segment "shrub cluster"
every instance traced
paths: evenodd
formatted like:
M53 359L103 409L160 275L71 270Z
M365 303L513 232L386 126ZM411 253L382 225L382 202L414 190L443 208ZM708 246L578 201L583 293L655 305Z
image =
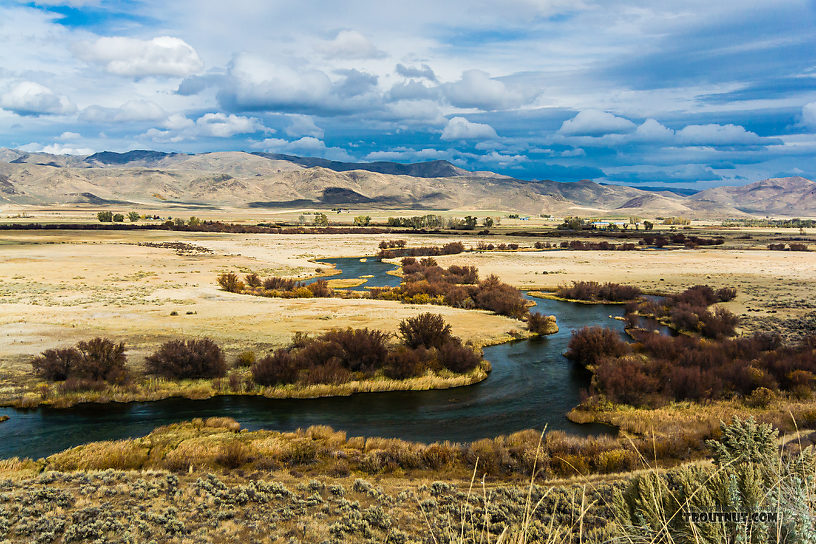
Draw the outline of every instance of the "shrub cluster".
M607 282L602 284L598 282L590 281L575 282L570 286L565 285L558 287L557 294L560 297L575 300L619 302L634 300L643 293L638 287Z
M573 331L568 347L568 351L564 355L569 359L586 367L594 366L606 358L622 356L630 351L630 346L622 340L619 334L614 330L607 328L589 326Z
M306 285L301 281L289 278L275 277L274 276L262 279L256 274L247 274L243 281L235 273L226 273L218 276L217 280L219 285L228 292L261 296L288 298L323 298L332 296L333 291L329 286L327 280L319 279Z
M478 242L477 249L481 251L489 251L496 250L500 251L515 250L519 249L519 245L515 243L505 244L507 243L501 243L497 245L490 243L482 242Z
M707 307L717 302L726 302L732 300L736 297L736 290L732 288L723 288L716 290L704 285L696 285L678 294L668 296L659 302L649 300L630 305L626 307L627 319L634 313L651 316L657 319L668 320L673 328L677 330L698 333L707 338L717 339L734 335L738 320L736 316L725 308L719 307L712 312Z
M475 267L454 265L446 269L440 267L433 258L425 258L418 261L411 257L402 259L403 281L399 287L391 289L372 290L370 295L374 298L399 300L409 303L426 303L443 304L455 307L484 309L521 319L526 313L526 303L518 289L502 282L494 274L479 282L478 271Z
M727 398L735 394L756 399L769 396L762 389L777 392L791 392L799 396L809 396L816 381L816 337L811 337L796 345L781 347L779 337L762 334L742 338L708 341L686 336L670 337L643 333L639 341L632 346L636 356L603 357L595 369L594 387L609 400L638 406L655 406L671 401L693 400L698 401Z
M559 245L560 249L581 250L611 250L630 251L638 249L636 245L632 243L628 243L616 244L605 241L597 242L592 242L577 240L570 241L562 241Z
M681 245L687 248L692 249L702 246L723 245L725 240L722 238L703 238L692 235L688 236L682 233L676 233L668 236L660 235L645 235L640 242L641 245L648 245L660 248L671 244L676 245Z
M389 242L380 242L379 258L392 258L410 256L416 257L423 256L434 256L458 254L465 251L464 245L460 242L453 242L447 243L440 247L431 246L410 248L404 247L404 241L401 240L396 243L402 242L402 246L393 246L393 248L382 247Z
M772 243L767 246L769 250L786 251L808 251L808 247L807 244L799 243L789 243L787 247L785 243Z
M75 347L51 349L45 351L31 362L34 372L48 381L62 381L67 389L75 390L102 386L106 383L122 384L129 380L129 373L126 367L125 347L123 343L117 344L106 338L95 338L87 341L80 341Z
M169 379L190 379L223 377L226 373L226 361L222 350L215 342L207 338L200 339L174 340L164 343L159 350L146 359L146 367L149 372Z
M251 370L254 381L261 385L280 385L293 383L312 384L341 384L354 379L374 377L379 371L389 378L402 379L423 375L429 370L437 371L444 369L458 373L465 373L477 367L481 358L480 354L451 334L450 327L440 315L426 313L401 321L399 328L402 342L389 344L390 334L381 331L365 329L338 329L329 331L314 338L296 335L289 347L279 349L252 364Z

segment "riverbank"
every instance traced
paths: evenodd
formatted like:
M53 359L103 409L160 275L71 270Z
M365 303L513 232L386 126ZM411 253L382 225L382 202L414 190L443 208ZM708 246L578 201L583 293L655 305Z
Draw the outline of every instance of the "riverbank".
M232 383L228 379L170 380L151 377L126 385L108 385L105 389L73 392L60 392L57 384L42 382L20 397L9 401L0 400L0 405L21 409L30 409L42 406L57 408L68 408L82 404L128 403L157 401L172 398L182 398L200 400L221 396L255 396L273 399L302 399L349 396L354 394L399 391L419 391L462 387L479 383L487 378L492 368L488 361L482 360L478 367L464 374L455 374L449 371L429 372L422 376L398 380L380 375L370 379L354 380L339 384L329 384L260 386L252 382L248 371L238 373Z

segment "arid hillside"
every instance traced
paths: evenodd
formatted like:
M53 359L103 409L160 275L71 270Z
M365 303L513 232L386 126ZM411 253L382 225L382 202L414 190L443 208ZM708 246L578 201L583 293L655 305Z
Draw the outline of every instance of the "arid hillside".
M31 153L6 149L0 150L0 203L31 205L76 204L129 204L154 207L186 205L191 206L245 208L281 208L353 206L357 208L459 210L504 210L529 214L683 216L698 218L740 217L750 215L816 216L816 183L802 178L770 179L742 187L722 187L687 196L668 191L657 191L591 182L523 181L490 172L469 172L444 161L409 164L384 162L368 163L348 163L283 155L237 152L218 152L192 155L151 151L103 152L85 157Z

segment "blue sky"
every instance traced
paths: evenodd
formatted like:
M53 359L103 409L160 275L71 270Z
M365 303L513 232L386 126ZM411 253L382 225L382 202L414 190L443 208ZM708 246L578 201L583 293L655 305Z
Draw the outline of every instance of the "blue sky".
M816 180L816 4L812 1L634 1L548 0L374 2L361 0L342 2L90 0L0 1L0 146L56 153L86 154L104 150L150 149L185 152L236 150L278 152L351 161L392 160L402 162L444 159L471 170L491 170L523 179L594 180L601 182L700 188L726 184L744 184L768 177L799 175Z

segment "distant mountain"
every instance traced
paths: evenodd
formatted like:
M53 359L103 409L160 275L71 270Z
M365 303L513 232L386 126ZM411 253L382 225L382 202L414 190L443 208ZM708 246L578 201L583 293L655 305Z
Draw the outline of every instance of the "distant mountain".
M645 191L661 193L673 193L682 196L690 196L700 192L700 190L688 188L669 187L643 186L637 185L639 186L629 186ZM608 186L615 184L612 184L601 183L601 185Z
M288 161L306 168L320 167L339 172L343 172L355 170L361 170L385 174L398 175L405 175L414 177L427 178L450 177L468 175L472 173L453 165L449 161L441 160L407 164L391 162L348 163L313 157L300 157L282 154L255 152L254 155L276 160ZM502 177L496 173L495 177Z
M816 183L802 178L769 179L742 187L719 187L688 196L669 190L650 190L620 185L603 185L587 180L567 183L549 180L523 181L489 172L469 172L442 160L407 164L389 162L351 163L268 153L223 152L184 154L137 150L124 153L102 152L87 156L53 155L0 148L0 204L43 205L66 204L94 206L162 207L249 208L338 207L449 210L511 211L528 214L599 216L659 216L680 215L698 218L740 217L751 214L816 217Z
M731 207L743 212L751 214L795 216L816 216L816 183L810 180L798 177L772 178L741 186L726 186L714 188L699 192L689 198L701 203L705 202L724 207Z

